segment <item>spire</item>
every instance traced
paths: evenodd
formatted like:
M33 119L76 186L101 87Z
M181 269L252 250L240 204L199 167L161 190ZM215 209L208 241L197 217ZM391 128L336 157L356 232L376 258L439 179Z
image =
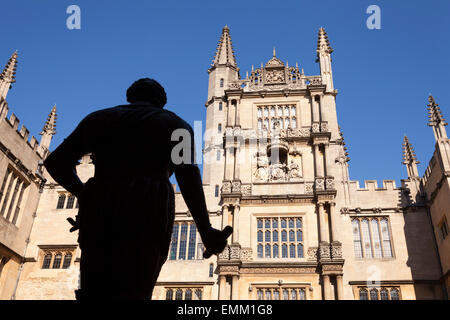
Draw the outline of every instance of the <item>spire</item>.
M42 137L40 142L40 146L46 149L49 149L50 143L53 135L56 134L56 121L57 117L56 110L56 105L54 105L51 111L48 116L46 121L40 134Z
M317 57L316 62L319 62L322 81L322 85L326 85L326 92L330 93L334 92L334 88L332 70L332 63L331 54L333 50L330 45L327 34L324 28L320 28L318 34L317 51Z
M446 138L447 137L445 127L449 123L446 123L445 119L444 119L438 104L435 101L434 97L430 94L428 99L429 103L427 106L428 106L428 119L429 117L428 126L434 127L433 128L436 139L442 138Z
M211 68L217 67L219 65L229 65L237 69L237 65L234 53L230 34L228 25L222 29L222 34L218 44L215 56L211 65Z
M0 75L0 97L6 100L6 96L12 84L12 83L16 82L15 77L17 66L18 60L17 62L18 54L17 49L11 56L6 65L4 69Z
M317 48L316 52L317 52L317 62L319 61L319 57L321 53L331 54L334 50L331 48L327 33L326 33L325 29L321 27L319 30L318 37Z
M415 177L419 177L418 173L417 166L420 162L418 161L414 150L406 135L404 136L403 149L403 162L401 162L407 166L408 178Z

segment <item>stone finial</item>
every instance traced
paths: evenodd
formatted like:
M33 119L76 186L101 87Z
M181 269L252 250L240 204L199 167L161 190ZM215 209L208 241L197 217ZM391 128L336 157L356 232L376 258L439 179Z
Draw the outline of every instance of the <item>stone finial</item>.
M446 123L444 118L443 117L440 109L438 104L435 101L434 97L431 94L428 99L429 103L427 106L428 106L428 117L429 119L428 126L434 126L441 125L445 126L449 123Z
M237 65L234 53L230 34L228 25L222 29L222 34L218 44L215 56L211 65L212 68L221 65L230 65L233 67L237 68Z
M18 54L17 49L11 56L1 74L0 75L0 98L1 96L4 100L5 99L8 92L11 87L12 83L16 83L15 77L18 61Z
M324 28L321 27L319 30L318 37L317 53L317 57L319 57L319 55L324 53L326 54L330 54L334 51L333 50L330 45L330 43L328 39L328 36Z
M41 135L47 134L52 135L56 134L56 121L57 117L56 110L56 105L54 105L51 111L48 116L44 126L40 134Z
M404 136L403 149L403 164L414 164L412 163L418 164L420 163L417 158L414 150L406 135Z

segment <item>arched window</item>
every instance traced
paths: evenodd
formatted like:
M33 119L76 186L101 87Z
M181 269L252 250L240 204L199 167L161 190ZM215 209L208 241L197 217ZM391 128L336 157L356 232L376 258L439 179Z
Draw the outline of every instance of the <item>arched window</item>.
M367 219L363 219L361 222L361 227L363 243L364 255L364 257L368 258L372 258L373 257L372 252L372 247L369 229L369 223Z
M219 104L219 111L222 111L223 105L221 101Z
M75 196L73 195L69 195L68 198L66 206L66 209L72 209L74 205L75 200Z
M384 288L380 290L380 299L383 300L389 300L388 290Z
M269 290L265 290L265 300L270 300L272 299L271 295L271 291Z
M220 80L220 87L223 87L224 85L224 80L222 77Z
M63 265L62 268L64 269L68 269L70 267L72 258L72 254L70 253L66 253L64 257Z
M177 289L176 292L175 296L175 300L182 300L183 293L181 289Z
M56 209L62 209L64 208L65 198L66 200L66 195L64 194L60 194L58 198L57 206Z
M263 240L263 233L262 231L258 231L257 236L257 238L258 242L262 242Z
M286 230L282 230L281 235L282 241L287 241L287 232Z
M260 243L257 247L257 250L258 258L263 258L263 247Z
M222 131L222 124L219 123L218 126L218 133L221 133Z
M274 290L273 295L274 300L280 300L279 293L279 291L278 290Z
M187 289L185 292L185 300L192 300L192 291L191 289Z
M399 300L399 290L395 288L394 288L390 290L391 300Z
M291 292L291 299L293 300L297 300L297 293L295 289L292 289Z
M188 260L191 260L195 258L196 241L197 233L196 225L193 222L191 225L190 223L189 239L188 258Z
M374 288L375 289L371 289L370 292L370 299L373 300L378 300L378 290Z
M282 258L286 258L288 257L287 250L287 246L288 245L284 244L282 246Z
M294 242L295 240L295 232L292 230L290 230L289 233L289 241Z
M383 253L384 257L392 257L392 251L390 237L390 233L388 224L388 220L385 218L380 221L381 223L382 242L383 248Z
M295 252L295 246L294 244L290 244L290 258L294 258L296 257Z
M366 289L360 289L359 294L360 300L368 300L368 293Z
M298 256L298 258L303 258L303 246L300 242L297 246Z
M272 219L272 228L274 229L278 228L278 219L276 218L274 219Z
M273 258L279 258L279 248L277 244L274 244L273 247Z
M268 244L266 244L265 249L265 258L270 258L271 256L271 246Z
M360 234L359 220L358 219L354 219L352 222L353 234L354 245L355 257L357 258L361 258L363 257L362 252L362 246Z
M172 232L172 237L170 251L170 260L175 260L176 258L177 249L178 243L178 234L179 226L178 224L174 224Z
M211 263L209 266L209 277L213 277L214 267L215 266Z
M59 269L61 264L62 256L62 254L61 253L57 253L55 256L52 267L54 269Z
M180 237L180 243L178 259L183 260L187 259L186 258L186 253L187 237L188 225L187 223L183 223L181 226Z
M283 299L285 300L289 300L289 293L287 289L283 289Z
M266 232L265 230L265 240L266 242L270 242L271 240L271 233L268 229Z
M306 296L305 291L304 289L300 289L299 292L299 300L306 300Z
M199 289L198 288L195 292L196 301L197 300L202 300L202 291Z
M301 230L297 230L297 241L301 242L302 240L303 242L302 235L302 231Z
M166 300L173 300L173 291L172 289L168 289L166 292Z
M263 291L260 289L258 289L257 294L257 299L259 300L263 300Z
M262 219L258 219L257 224L258 229L261 229L263 227L263 223Z
M215 197L219 197L219 185L216 185L215 188Z
M274 242L278 242L278 232L279 231L275 230L273 232L273 240Z
M52 254L51 253L47 253L47 255L46 253L43 260L42 269L49 269L51 262L52 258Z

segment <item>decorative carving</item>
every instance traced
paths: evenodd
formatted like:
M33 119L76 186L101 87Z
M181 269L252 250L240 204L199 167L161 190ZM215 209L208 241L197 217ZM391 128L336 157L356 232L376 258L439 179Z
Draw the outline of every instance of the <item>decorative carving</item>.
M350 213L350 209L347 207L343 207L340 209L340 213L343 214L348 214Z
M235 193L240 193L241 191L241 181L237 180L234 180L232 183L232 192Z
M375 207L374 209L373 207L373 212L377 214L378 214L382 213L382 209L379 207Z
M241 192L243 196L250 196L252 193L252 186L250 185L242 185L241 188Z
M312 182L306 182L305 185L305 193L308 194L313 194L314 192L314 187L313 189L314 183Z
M319 248L319 256L321 260L327 260L331 259L331 255L330 246L328 243L320 243Z
M253 252L251 248L241 248L240 255L240 256L241 261L252 261L253 259Z
M317 268L313 267L308 267L304 266L306 267L286 268L275 268L271 267L263 268L258 267L254 268L245 267L240 269L240 273L243 274L294 274L315 273Z
M223 252L218 255L218 260L229 260L230 254L230 250L228 245L223 251Z
M234 273L238 273L239 271L239 266L230 266L226 265L228 266L220 266L220 273L222 273L220 274L229 272Z
M238 246L233 246L233 245L228 248L230 248L230 252L229 259L235 260L239 260L240 258L240 247Z
M285 74L284 70L272 70L270 71L266 71L265 76L265 84L280 84L285 82Z
M342 265L340 264L326 264L322 265L322 271L342 271Z
M314 124L313 122L311 129L313 133L316 133L320 132L320 127L319 123L315 122Z
M326 189L329 190L333 190L335 189L334 184L334 177L327 177L325 181L326 181Z
M232 186L230 181L224 181L222 186L221 191L223 193L231 193L231 190Z
M318 248L316 247L309 247L307 251L308 261L317 261L318 257Z
M333 242L331 245L331 255L332 259L342 259L342 244L339 242Z
M322 190L326 189L324 187L324 179L322 178L316 178L315 181L315 189L318 190Z

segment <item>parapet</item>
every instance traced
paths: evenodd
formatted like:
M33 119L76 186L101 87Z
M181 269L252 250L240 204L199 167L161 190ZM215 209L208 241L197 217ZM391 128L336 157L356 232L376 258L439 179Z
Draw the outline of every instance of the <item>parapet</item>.
M383 186L380 189L378 186L377 180L364 180L364 188L360 188L360 185L358 180L353 180L355 181L349 181L349 184L350 190L355 191L382 191L395 190L399 190L396 186L395 180L383 180L382 183Z

